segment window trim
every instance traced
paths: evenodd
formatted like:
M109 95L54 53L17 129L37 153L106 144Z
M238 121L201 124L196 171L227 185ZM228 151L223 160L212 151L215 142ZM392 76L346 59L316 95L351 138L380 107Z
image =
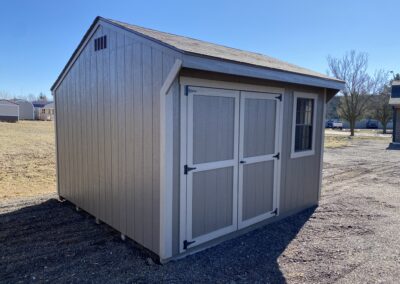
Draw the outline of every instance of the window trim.
M316 124L316 119L318 112L318 94L312 93L298 92L294 92L293 101L292 125L292 134L291 157L292 159L297 158L315 155L315 141L317 125ZM296 152L295 149L295 138L296 124L296 120L297 100L299 98L312 99L314 100L313 107L314 107L313 112L313 126L311 150L302 151Z

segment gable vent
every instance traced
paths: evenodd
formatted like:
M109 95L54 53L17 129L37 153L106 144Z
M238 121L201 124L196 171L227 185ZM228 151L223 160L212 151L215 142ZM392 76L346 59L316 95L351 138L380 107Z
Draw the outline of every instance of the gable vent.
M94 47L95 51L97 51L107 48L107 36L101 36L103 37L96 38L94 41Z

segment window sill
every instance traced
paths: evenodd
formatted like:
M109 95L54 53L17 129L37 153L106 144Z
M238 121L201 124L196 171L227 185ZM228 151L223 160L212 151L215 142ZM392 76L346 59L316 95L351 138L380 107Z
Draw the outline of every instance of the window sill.
M309 151L293 152L292 151L290 158L291 156L291 159L299 158L304 157L311 156L315 155L315 151L313 150L307 150Z

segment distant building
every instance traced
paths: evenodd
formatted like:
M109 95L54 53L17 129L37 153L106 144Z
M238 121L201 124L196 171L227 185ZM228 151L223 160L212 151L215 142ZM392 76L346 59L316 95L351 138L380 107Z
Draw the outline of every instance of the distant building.
M52 120L54 119L55 111L54 104L53 102L43 101L36 101L32 102L35 110L34 112L36 121L37 120Z
M15 122L17 122L19 119L19 105L9 100L1 99L0 100L0 121Z
M19 105L19 120L33 120L34 118L34 107L32 103L26 100L18 99L13 99L11 101Z
M34 107L34 118L35 120L39 120L39 115L41 111L42 108L47 104L49 103L46 101L33 101L32 103Z
M391 97L389 102L393 107L393 143L400 143L400 81L393 81L392 86Z
M45 106L41 108L39 115L39 120L49 121L53 121L54 120L55 112L55 106L54 102L52 102L45 105Z

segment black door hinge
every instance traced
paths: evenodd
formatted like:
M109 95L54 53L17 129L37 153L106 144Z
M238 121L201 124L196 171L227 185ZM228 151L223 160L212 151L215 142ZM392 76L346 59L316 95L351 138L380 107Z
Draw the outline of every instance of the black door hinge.
M271 213L276 216L277 214L278 216L278 208L277 208Z
M275 99L279 99L277 100L282 101L282 94L278 95L280 96L275 97Z
M278 153L272 157L275 158L279 160L280 158L280 153Z
M184 168L184 174L187 175L189 171L195 170L197 168L195 167L188 167L188 165L185 165Z
M189 241L185 240L183 243L183 248L186 250L188 247L189 246L195 242L196 241Z

